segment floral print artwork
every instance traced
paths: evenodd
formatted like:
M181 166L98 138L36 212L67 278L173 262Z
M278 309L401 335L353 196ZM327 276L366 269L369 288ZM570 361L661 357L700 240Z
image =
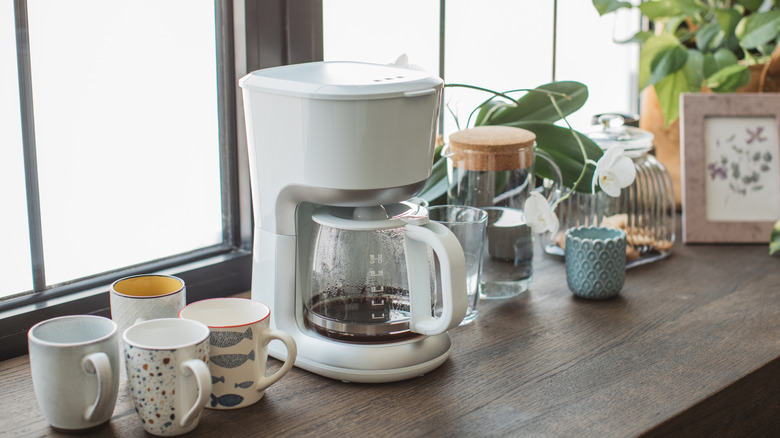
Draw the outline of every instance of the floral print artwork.
M713 221L745 221L774 220L780 216L780 197L778 155L778 142L777 121L772 117L710 117L705 120L706 173L705 178L705 191L707 210L707 219Z

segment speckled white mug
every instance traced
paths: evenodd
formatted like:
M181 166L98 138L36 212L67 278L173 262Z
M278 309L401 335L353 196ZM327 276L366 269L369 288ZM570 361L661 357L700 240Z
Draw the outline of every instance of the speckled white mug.
M119 370L119 335L116 324L108 318L91 315L72 315L42 321L31 328L28 333L29 358L35 394L44 416L51 426L57 430L72 432L88 430L99 426L109 421L113 413L118 394Z
M164 436L180 435L193 430L198 424L204 407L208 401L211 393L211 379L208 367L209 341L209 328L200 322L175 318L162 318L137 323L126 330L123 335L125 361L129 385L134 407L143 424L145 431L153 435Z
M110 302L112 319L118 324L120 333L137 322L159 318L175 318L180 310L186 305L186 288L183 280L174 276L158 274L148 274L126 277L115 281L110 288Z

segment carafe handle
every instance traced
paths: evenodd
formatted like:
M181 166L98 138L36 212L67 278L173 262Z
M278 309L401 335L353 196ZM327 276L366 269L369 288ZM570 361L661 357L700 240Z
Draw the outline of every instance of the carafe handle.
M461 246L455 235L444 225L428 221L427 218L418 218L416 223L408 223L405 227L405 237L404 241L409 284L410 306L410 331L425 335L437 335L457 326L466 315L467 303L465 257ZM427 246L432 248L438 258L441 269L442 297L442 312L439 318L432 316L430 274Z

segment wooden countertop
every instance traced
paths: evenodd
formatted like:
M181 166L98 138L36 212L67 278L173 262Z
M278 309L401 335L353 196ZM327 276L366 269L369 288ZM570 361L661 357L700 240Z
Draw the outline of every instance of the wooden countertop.
M224 437L249 436L339 437L386 436L440 437L525 436L768 436L780 430L780 258L767 256L767 245L677 245L668 259L629 270L621 296L603 303L574 298L567 289L563 262L537 254L530 293L508 301L483 301L476 322L452 331L454 347L449 361L428 375L401 382L385 384L354 384L331 380L296 368L266 392L265 398L251 407L233 411L206 410L193 436ZM43 418L33 393L27 356L0 362L0 436L56 436ZM88 436L145 436L123 383L112 422Z

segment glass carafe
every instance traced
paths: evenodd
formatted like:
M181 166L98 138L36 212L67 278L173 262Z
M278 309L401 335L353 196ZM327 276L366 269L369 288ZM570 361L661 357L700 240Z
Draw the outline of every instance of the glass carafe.
M447 203L483 208L488 213L487 240L484 251L480 292L482 299L511 298L528 290L532 280L533 236L530 228L527 224L524 209L525 202L537 191L536 169L538 164L537 158L541 158L548 168L553 179L545 182L546 187L539 187L540 192L546 189L551 207L558 198L562 180L559 168L549 156L535 147L535 134L528 130L506 126L480 126L455 132L449 138L448 175L449 185Z
M456 237L444 226L429 221L424 207L407 203L384 206L350 208L324 207L317 209L312 216L314 228L310 259L310 287L304 289L305 320L308 326L324 336L348 342L394 342L421 335L435 335L457 326L466 314L465 265L463 252ZM438 259L441 270L441 297L435 295L434 253Z

